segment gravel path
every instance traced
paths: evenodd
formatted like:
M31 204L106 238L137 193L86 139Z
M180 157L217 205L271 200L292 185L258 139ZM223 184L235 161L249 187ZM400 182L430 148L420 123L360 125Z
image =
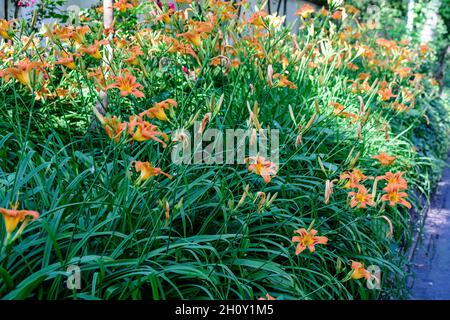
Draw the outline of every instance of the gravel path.
M427 214L421 242L420 241L414 253L412 267L412 271L415 276L410 294L410 298L415 300L419 299L434 300L450 300L450 166L446 167L442 180L439 184L437 192L431 204L430 209ZM450 160L447 164L450 165Z

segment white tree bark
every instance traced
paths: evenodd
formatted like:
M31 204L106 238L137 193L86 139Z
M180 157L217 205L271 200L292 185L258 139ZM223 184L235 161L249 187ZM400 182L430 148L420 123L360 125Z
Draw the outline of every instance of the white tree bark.
M103 15L104 29L109 31L112 26L113 28L114 16L113 0L103 0ZM111 64L113 53L111 45L108 44L104 46L103 62L104 70L104 77L107 78L109 67ZM102 115L105 115L108 103L108 98L106 93L102 90L99 94L100 96L98 101L95 107L97 112ZM113 33L109 33L107 37L108 41L112 41L113 37Z
M420 35L420 38L423 43L427 43L433 40L433 30L436 28L438 20L439 15L439 11L441 4L441 0L431 0L427 8L426 16L426 20Z
M414 0L410 0L408 1L407 18L407 24L406 26L409 36L413 30L414 22L414 12L415 2Z

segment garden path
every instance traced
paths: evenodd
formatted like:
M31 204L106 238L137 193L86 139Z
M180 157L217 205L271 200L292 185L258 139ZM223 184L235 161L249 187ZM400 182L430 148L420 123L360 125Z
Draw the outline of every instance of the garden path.
M426 217L422 238L415 251L412 261L413 282L410 294L410 299L419 300L419 299L434 300L450 300L450 157L442 179L439 185Z

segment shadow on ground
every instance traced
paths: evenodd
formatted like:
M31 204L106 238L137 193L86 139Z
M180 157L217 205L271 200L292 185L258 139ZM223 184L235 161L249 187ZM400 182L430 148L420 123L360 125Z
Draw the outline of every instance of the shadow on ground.
M448 161L442 180L438 186L437 192L430 206L425 223L422 238L414 253L414 257L412 263L413 282L410 294L410 299L416 300L420 299L433 300L450 300L450 166Z

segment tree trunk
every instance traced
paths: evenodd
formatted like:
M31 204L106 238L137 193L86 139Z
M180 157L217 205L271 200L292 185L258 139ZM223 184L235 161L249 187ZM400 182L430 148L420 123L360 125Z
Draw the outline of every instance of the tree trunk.
M427 6L426 19L421 32L420 35L421 42L426 43L428 43L432 41L434 36L434 30L436 27L438 22L439 12L440 8L442 4L441 0L431 0L428 4Z
M407 23L406 27L409 35L412 33L414 25L414 12L415 2L414 0L410 0L408 1L407 16Z
M20 8L18 4L18 2L14 2L15 7L14 10L14 19L17 19L19 14L19 10ZM9 0L5 0L6 2Z
M8 0L4 0L4 19L7 20L8 20Z
M439 94L442 94L444 87L444 72L446 65L446 58L450 53L450 46L447 46L440 51L438 55L438 59L436 69L434 76L437 81L438 81L440 85Z
M103 3L104 16L103 19L104 25L104 29L109 32L111 27L113 27L114 16L113 5L113 0L104 0ZM96 104L95 108L98 113L102 115L105 115L108 103L107 93L101 90L99 94L100 95L99 100ZM104 46L103 65L107 69L111 63L112 59L112 47L108 44ZM112 41L113 36L110 32L107 37L109 41ZM104 72L104 76L107 77L108 70Z

